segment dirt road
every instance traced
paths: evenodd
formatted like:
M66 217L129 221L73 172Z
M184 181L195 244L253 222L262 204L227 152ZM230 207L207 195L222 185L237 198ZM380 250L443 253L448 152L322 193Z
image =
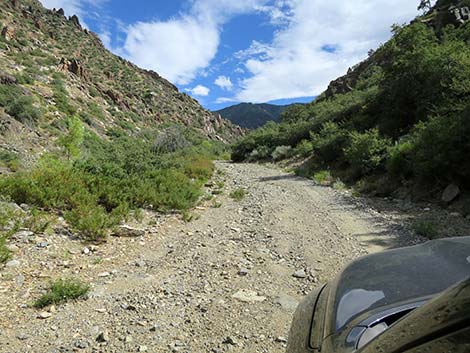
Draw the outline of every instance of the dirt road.
M346 194L282 172L276 169L258 165L219 163L215 183L225 191L194 212L199 217L188 224L173 216L147 220L146 235L137 239L115 238L88 253L82 250L84 245L68 239L56 240L51 236L45 238L51 245L30 255L27 244L18 244L20 259L23 253L25 257L20 266L4 270L0 279L0 352L160 352L283 352L293 311L301 297L320 284L333 278L345 264L357 257L388 248L406 244L410 239L389 215L375 211L361 201ZM38 319L38 311L29 307L46 278L74 275L92 283L92 292L89 299L52 308L49 319ZM230 192L239 188L247 189L247 194L239 203L229 197Z

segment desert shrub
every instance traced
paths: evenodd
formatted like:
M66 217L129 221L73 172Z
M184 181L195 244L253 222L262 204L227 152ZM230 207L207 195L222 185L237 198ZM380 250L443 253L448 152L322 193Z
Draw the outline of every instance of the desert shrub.
M418 219L413 222L412 227L412 228L416 234L430 239L434 239L438 238L439 234L439 230L437 224L430 220L422 219Z
M310 156L312 153L314 149L313 143L311 141L307 140L302 140L295 148L294 153L299 156L304 158Z
M373 129L363 133L357 132L351 132L350 135L351 140L349 145L344 151L346 159L350 166L354 175L359 176L368 174L384 166L390 144L390 140L381 137L377 129Z
M0 149L0 165L8 168L12 171L16 171L20 169L21 163L20 159L17 153L15 153L5 150Z
M415 147L413 141L407 139L398 143L389 149L389 155L386 164L387 171L393 176L407 179L413 175L413 160L412 162Z
M240 201L243 200L246 195L246 190L242 188L238 188L238 189L232 191L229 196L236 201Z
M328 122L323 124L321 129L318 133L314 133L311 135L315 154L319 161L326 164L343 159L343 150L346 146L349 140L349 136L347 132L340 127L337 123Z
M272 152L271 156L273 160L278 161L285 159L286 159L292 156L293 150L291 146L279 146L275 148L276 149Z
M313 174L313 179L316 183L323 184L328 184L332 183L333 179L331 175L330 171L322 170L324 171L319 171Z
M38 120L42 116L41 111L37 108L33 106L33 98L29 96L21 96L16 98L12 101L6 106L6 112L12 116L17 120L21 122L26 123L32 124Z
M256 149L251 152L248 158L249 161L253 161L266 160L271 158L272 151L273 150L266 146L258 146Z
M47 292L35 301L33 305L36 308L40 309L53 304L60 304L68 301L77 299L85 297L88 293L90 289L90 286L76 279L60 279L50 284Z
M457 181L463 185L469 185L470 175L470 162L468 158L470 154L470 107L461 113L444 116L436 116L428 121L418 124L413 133L414 147L414 153L412 157L412 162L414 174L420 179L424 179L430 181L440 180L444 182Z
M20 73L22 74L17 74L16 77L18 81L18 83L23 84L30 84L28 85L34 84L34 78L32 77L27 73Z
M75 115L77 111L76 107L70 104L69 100L69 96L64 83L60 75L55 75L52 83L53 95L54 100L56 104L57 109L62 112L70 116Z
M17 86L0 84L0 106L4 107L6 112L13 117L19 121L25 123L32 123L37 121L41 117L41 113L39 109L35 108L33 105L34 99L30 96L25 96L21 90Z
M154 152L160 154L169 153L177 151L177 150L189 147L190 143L183 134L181 130L176 127L171 127L159 133L155 140L153 148Z
M11 257L11 254L6 245L7 238L4 236L0 236L0 264L7 262Z

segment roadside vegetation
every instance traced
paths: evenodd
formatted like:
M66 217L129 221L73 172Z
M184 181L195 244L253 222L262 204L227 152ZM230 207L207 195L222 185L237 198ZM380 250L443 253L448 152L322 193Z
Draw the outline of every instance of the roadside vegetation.
M294 157L304 159L305 163L297 169L297 173L314 178L320 182L329 179L323 171L328 170L332 180L340 180L362 191L388 195L402 186L414 185L427 192L439 190L453 182L465 189L470 187L470 74L470 23L457 27L450 25L437 30L417 21L406 27L395 26L393 38L377 50L360 69L350 74L359 74L351 90L346 93L337 93L329 96L323 95L310 104L303 106L294 106L283 113L281 124L270 123L244 137L233 146L232 159L236 161L277 161Z
M243 200L246 195L246 190L242 188L239 188L231 192L229 196L236 201L240 202L239 201Z
M73 118L68 120L68 131L58 140L59 152L44 155L34 168L20 171L14 174L0 177L0 188L4 196L19 204L25 203L45 211L61 212L73 229L85 239L91 241L103 241L111 228L130 217L134 210L142 208L165 212L174 210L185 211L194 206L202 194L202 186L211 177L214 170L212 160L226 151L224 146L204 140L195 133L181 129L176 133L173 126L165 132L145 131L135 136L131 136L120 130L110 131L108 141L86 130L78 118Z
M90 289L90 286L76 279L59 279L51 284L46 293L36 300L33 305L36 308L41 309L54 304L59 304L64 303L70 300L73 300L85 297L88 293Z

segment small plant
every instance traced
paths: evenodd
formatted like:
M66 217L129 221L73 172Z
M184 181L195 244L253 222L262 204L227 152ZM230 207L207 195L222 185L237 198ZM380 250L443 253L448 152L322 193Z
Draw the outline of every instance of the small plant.
M212 208L220 208L222 206L222 202L221 202L217 200L213 200L212 204Z
M199 216L191 213L190 212L185 210L185 211L182 212L182 217L184 222L189 223L195 220L199 219Z
M345 190L346 188L346 186L341 180L337 179L333 184L333 188L336 190Z
M246 195L246 190L242 188L238 188L230 193L230 197L236 201L241 201Z
M33 208L30 213L29 217L25 219L23 226L37 234L45 232L49 226L51 222L51 218L48 213L41 211L36 208Z
M66 302L70 300L78 299L86 296L90 290L90 286L76 279L59 279L51 284L47 292L34 302L33 306L40 309L53 304L58 304Z
M1 238L0 236L0 263L4 263L10 259L11 257L11 256L10 252L6 246L6 237L2 236Z
M332 182L332 177L329 171L319 171L314 174L313 179L315 182L322 185L329 184Z
M412 226L413 229L416 234L430 239L437 239L439 234L438 227L433 221L422 219L420 220L415 220Z

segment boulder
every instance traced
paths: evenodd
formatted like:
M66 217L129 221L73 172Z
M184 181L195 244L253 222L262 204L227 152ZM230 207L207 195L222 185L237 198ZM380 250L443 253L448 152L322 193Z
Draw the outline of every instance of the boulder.
M74 15L70 17L69 16L69 21L71 22L77 27L81 29L82 28L79 20L78 16Z
M18 83L17 79L13 76L6 73L2 71L0 71L0 83L3 84L8 84L13 85Z
M14 30L10 27L8 26L4 26L1 32L1 36L7 41L14 39L15 35L15 34Z
M450 184L444 191L441 198L442 202L447 203L449 203L456 199L460 194L460 189L457 185L453 184Z

